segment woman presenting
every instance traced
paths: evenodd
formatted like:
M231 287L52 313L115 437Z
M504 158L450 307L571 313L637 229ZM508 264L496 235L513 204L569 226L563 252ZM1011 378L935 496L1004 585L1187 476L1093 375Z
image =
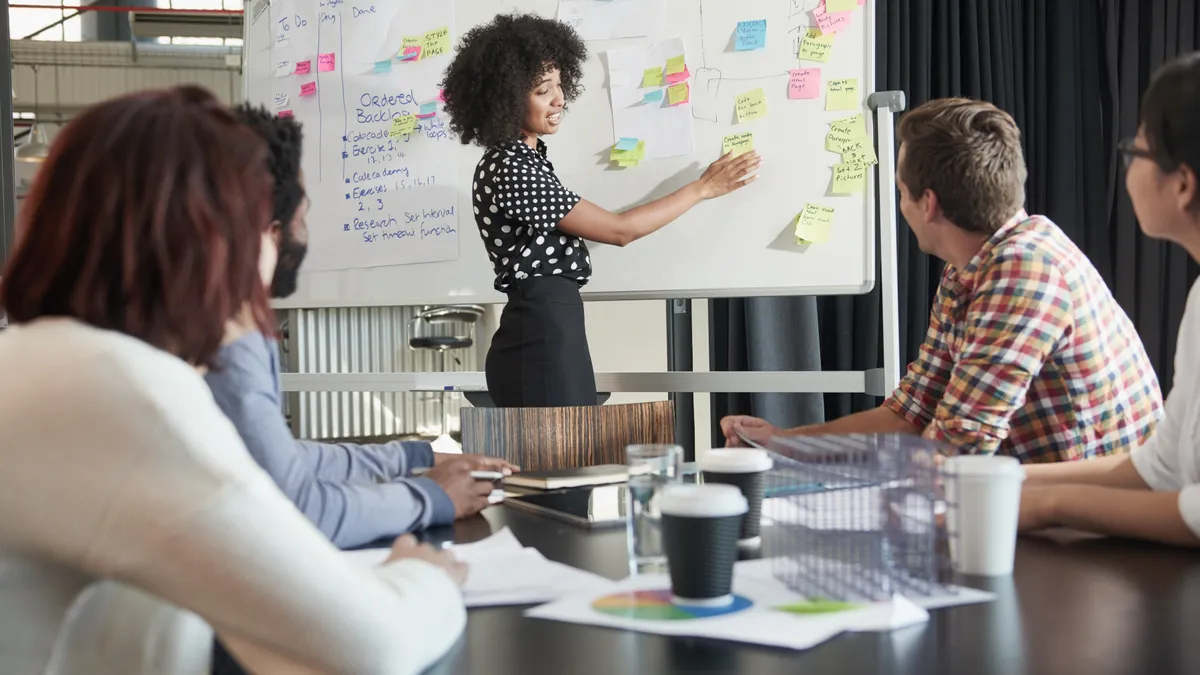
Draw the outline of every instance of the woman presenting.
M489 393L498 407L533 407L595 405L598 399L586 335L580 289L593 272L585 240L622 246L655 232L704 200L724 195L752 182L760 162L757 153L720 157L695 181L665 197L617 214L603 209L563 186L553 171L542 137L558 132L566 105L578 97L587 48L572 28L563 23L530 15L498 15L492 22L473 28L464 35L442 86L451 128L465 144L474 143L487 148L472 177L473 212L496 276L495 288L509 296L485 363Z

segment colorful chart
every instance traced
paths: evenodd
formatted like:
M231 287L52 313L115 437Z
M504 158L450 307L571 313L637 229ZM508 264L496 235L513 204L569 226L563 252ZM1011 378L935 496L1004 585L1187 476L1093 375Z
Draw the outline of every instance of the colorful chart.
M744 611L753 605L752 601L742 595L735 595L732 604L722 607L684 607L672 603L670 589L620 593L606 596L592 602L592 608L600 613L629 619L663 621L675 621L717 617Z

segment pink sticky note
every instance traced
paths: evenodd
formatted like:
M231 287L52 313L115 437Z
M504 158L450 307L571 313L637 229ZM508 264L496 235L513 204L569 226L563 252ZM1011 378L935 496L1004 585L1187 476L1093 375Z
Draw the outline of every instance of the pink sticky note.
M336 53L326 53L324 54L319 54L318 59L318 72L330 72L335 70L335 65Z
M686 80L690 78L690 71L685 67L684 71L673 74L669 74L664 77L664 82L668 85L672 85Z
M310 96L315 94L317 86L315 81L302 84L300 90L300 96Z
M444 94L444 90L440 89L439 88L436 98L434 99L441 102L445 102Z
M305 74L309 74L311 71L311 60L305 60L303 61L297 61L295 69L295 74L301 75Z
M292 110L281 110L277 115L277 117L282 118L291 118L294 116Z
M415 60L419 59L423 47L419 46L409 46L404 49L401 59L402 61Z
M829 12L824 1L813 12L813 16L816 21L821 32L826 35L833 33L837 33L846 28L850 22L852 13L848 11L836 12Z
M821 88L820 68L800 68L789 70L789 76L788 99L814 99L819 97Z

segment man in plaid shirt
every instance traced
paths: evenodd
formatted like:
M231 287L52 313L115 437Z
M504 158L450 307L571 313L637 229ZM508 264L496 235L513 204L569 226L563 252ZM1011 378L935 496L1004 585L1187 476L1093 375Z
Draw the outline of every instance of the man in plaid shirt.
M903 213L922 250L947 262L931 313L928 336L902 382L880 408L826 423L782 431L757 418L738 416L721 420L728 444L738 445L740 434L757 441L779 434L917 432L966 452L1011 455L1024 462L1055 462L1128 452L1147 437L1162 414L1162 399L1157 379L1135 329L1085 255L1048 219L1023 212L1025 171L1018 127L1010 116L987 103L955 98L928 102L905 115L900 122L897 179Z

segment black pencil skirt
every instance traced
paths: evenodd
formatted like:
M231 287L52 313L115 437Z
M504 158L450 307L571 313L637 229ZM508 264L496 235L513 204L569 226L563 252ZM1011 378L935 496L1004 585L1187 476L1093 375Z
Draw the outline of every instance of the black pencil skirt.
M547 276L530 278L514 282L507 292L508 300L486 358L485 371L489 393L496 407L545 407L595 405L597 401L595 378L586 335L583 306L577 281L567 278Z

